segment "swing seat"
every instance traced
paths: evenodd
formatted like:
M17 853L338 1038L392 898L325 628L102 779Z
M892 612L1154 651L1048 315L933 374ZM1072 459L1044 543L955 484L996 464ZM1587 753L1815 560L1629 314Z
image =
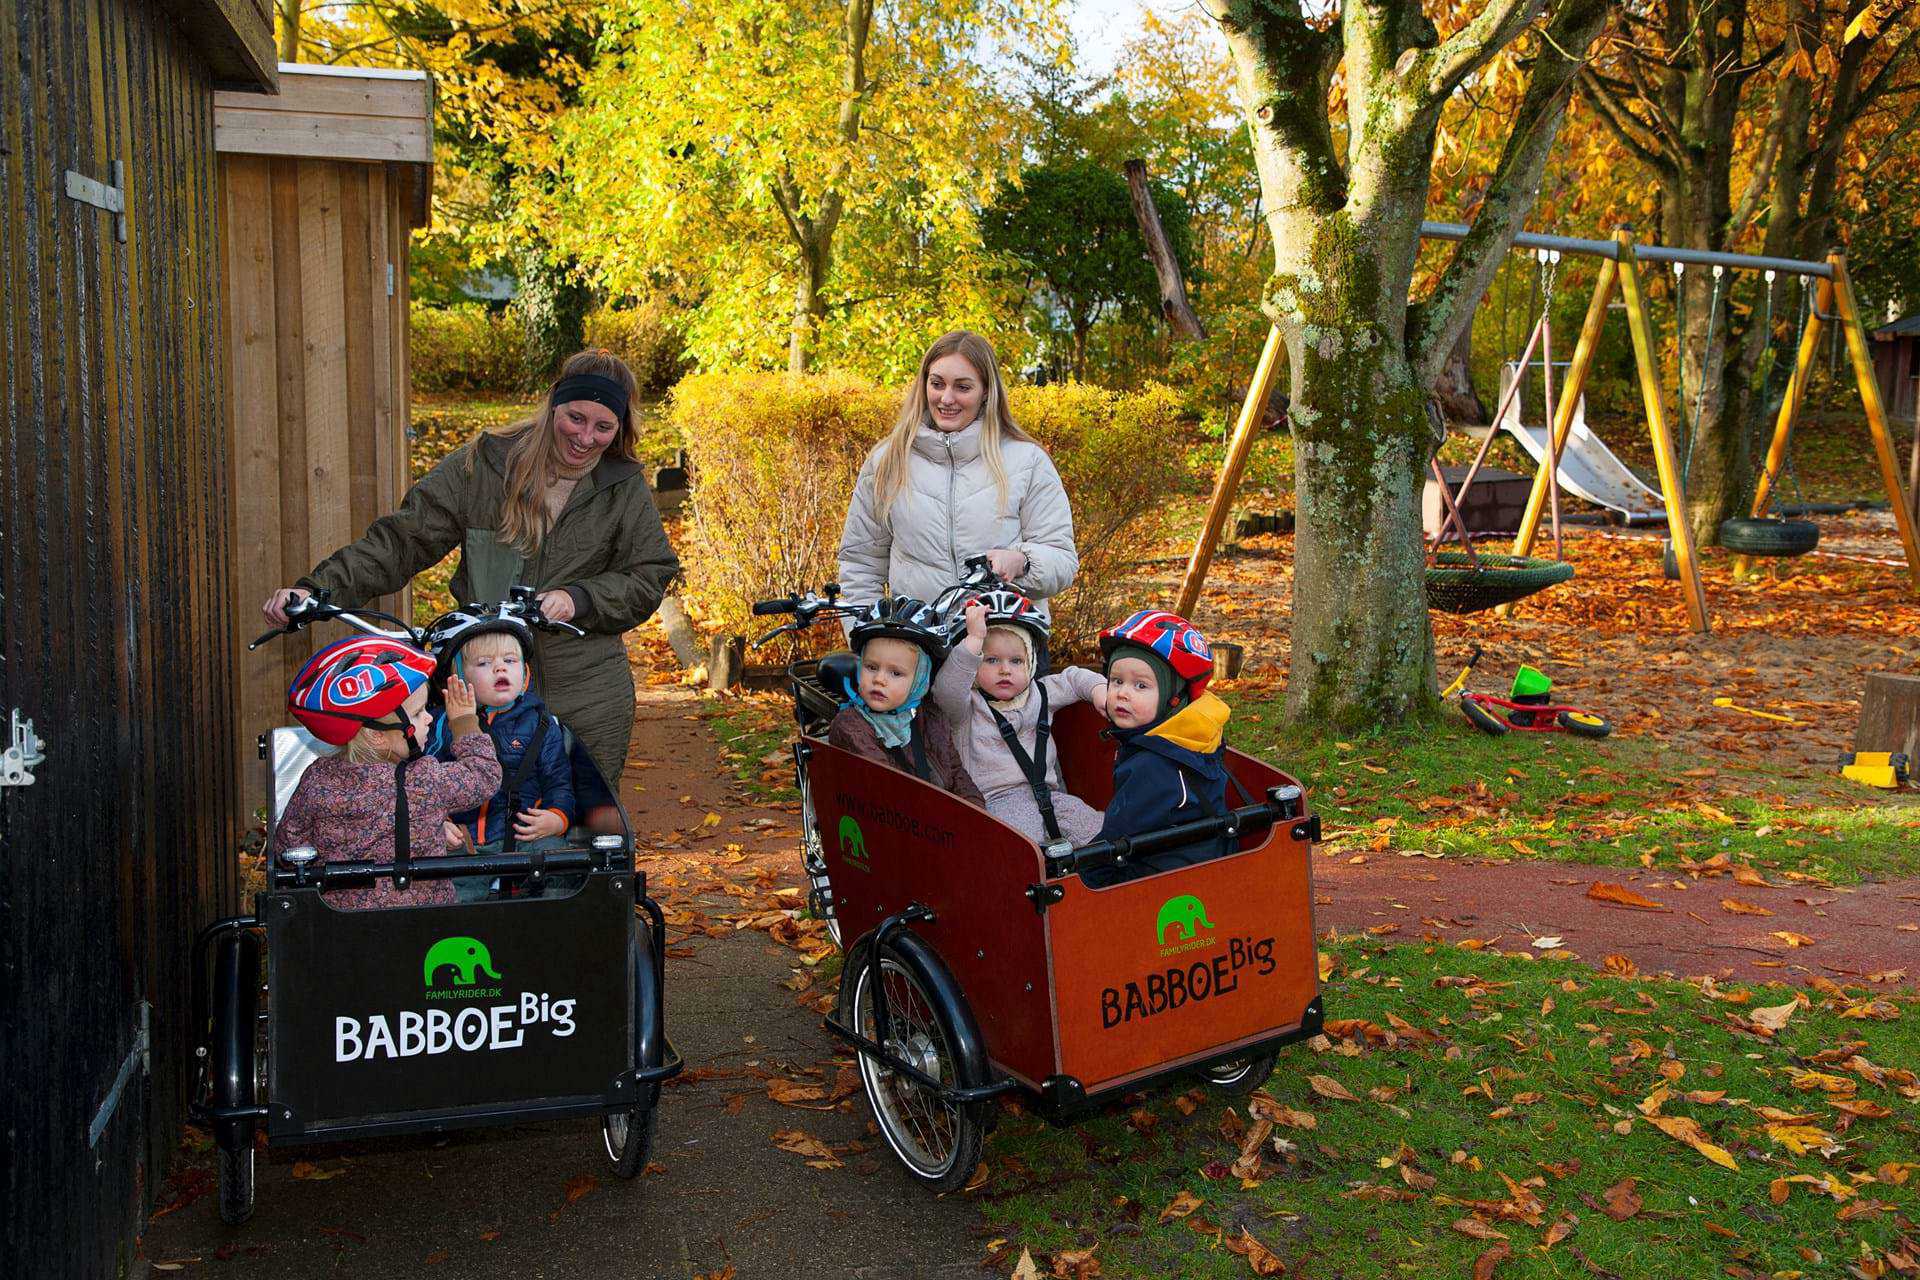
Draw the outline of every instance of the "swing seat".
M1434 554L1425 574L1429 608L1462 614L1482 611L1507 604L1573 578L1575 571L1572 564L1558 561L1490 553L1479 553L1476 568L1465 553L1441 551Z
M1723 548L1740 555L1766 557L1793 557L1807 554L1816 548L1820 539L1819 525L1809 521L1773 518L1735 518L1723 521L1718 530L1718 541Z

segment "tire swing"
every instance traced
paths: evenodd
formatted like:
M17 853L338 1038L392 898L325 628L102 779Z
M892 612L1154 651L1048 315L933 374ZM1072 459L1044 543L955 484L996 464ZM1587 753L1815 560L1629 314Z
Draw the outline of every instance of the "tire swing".
M1760 473L1766 477L1771 515L1764 517L1735 517L1722 522L1718 530L1718 542L1724 548L1741 556L1787 558L1801 556L1815 550L1820 540L1820 527L1812 521L1787 518L1780 504L1776 473L1769 469L1763 457L1754 483L1757 490ZM1793 463L1792 423L1789 424L1781 456L1798 505L1806 506ZM1793 348L1797 353L1811 304L1809 282L1803 277L1799 329ZM1770 349L1768 366L1762 377L1761 412L1771 404L1766 389L1772 371L1774 351ZM1773 271L1767 271L1767 324L1771 325ZM1758 443L1754 428L1760 415L1756 414L1749 419L1748 446L1750 453Z
M1469 614L1504 606L1571 579L1576 573L1573 565L1564 561L1476 551L1459 510L1498 433L1490 429L1456 494L1446 481L1436 456L1429 460L1430 471L1441 498L1443 523L1424 573L1429 608L1456 614ZM1543 357L1546 370L1548 422L1552 421L1550 318L1559 253L1542 251L1536 269L1536 290L1544 281L1544 300L1518 362L1523 374L1544 334L1549 345ZM1550 428L1548 467L1557 547L1558 526L1557 458ZM1460 551L1439 550L1450 529L1456 530ZM1436 405L1429 399L1428 410L1441 434L1445 434ZM1506 394L1516 394L1523 377L1515 377ZM1507 410L1504 398L1494 421Z

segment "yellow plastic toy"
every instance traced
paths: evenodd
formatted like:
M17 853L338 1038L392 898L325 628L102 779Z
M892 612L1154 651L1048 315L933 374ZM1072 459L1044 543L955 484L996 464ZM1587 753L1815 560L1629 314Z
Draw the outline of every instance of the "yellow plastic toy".
M1909 761L1905 753L1871 752L1844 753L1840 758L1841 775L1853 781L1882 789L1897 789L1905 785L1909 776Z

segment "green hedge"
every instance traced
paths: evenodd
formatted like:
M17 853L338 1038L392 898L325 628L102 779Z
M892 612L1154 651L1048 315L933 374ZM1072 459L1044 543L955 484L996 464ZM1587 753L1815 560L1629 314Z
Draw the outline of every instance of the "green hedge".
M446 307L412 306L410 313L411 368L412 386L420 391L512 391L520 389L524 362L521 335L511 315L494 312L481 303L464 303Z
M527 384L524 337L518 319L510 309L495 311L480 303L462 303L444 307L413 306L410 317L412 386L420 391L516 392ZM605 348L627 360L645 397L663 395L685 372L681 338L663 301L650 301L632 307L602 308L587 315L586 340L589 346Z
M748 632L752 601L817 586L837 575L836 550L852 488L865 455L888 431L897 412L900 392L846 375L710 374L687 378L674 389L669 414L695 466L691 528L680 549L691 595L709 622L729 632ZM1135 550L1158 534L1158 512L1179 483L1180 400L1175 391L1160 385L1125 394L1076 384L1012 390L1014 418L1049 450L1072 501L1081 565L1076 582L1054 605L1058 651L1086 655L1098 630L1137 603L1123 598Z

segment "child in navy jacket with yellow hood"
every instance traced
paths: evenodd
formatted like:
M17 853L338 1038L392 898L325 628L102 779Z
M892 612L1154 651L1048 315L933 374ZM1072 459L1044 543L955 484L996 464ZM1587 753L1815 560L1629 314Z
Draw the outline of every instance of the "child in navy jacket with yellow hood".
M1213 672L1212 652L1204 636L1180 616L1160 610L1142 610L1100 635L1108 682L1106 710L1117 746L1113 792L1099 836L1102 840L1132 836L1201 818L1225 815L1228 780L1222 739L1231 709L1205 689ZM1122 867L1092 869L1082 877L1090 886L1098 887L1208 860L1230 851L1229 837L1213 837L1137 859Z

